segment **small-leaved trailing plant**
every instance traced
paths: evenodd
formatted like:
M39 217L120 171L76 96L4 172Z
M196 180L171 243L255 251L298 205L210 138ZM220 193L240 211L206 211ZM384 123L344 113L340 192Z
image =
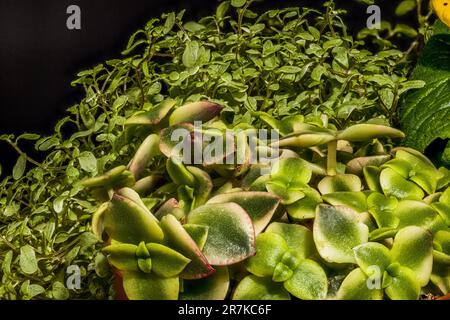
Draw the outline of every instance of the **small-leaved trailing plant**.
M132 36L122 59L111 60L81 73L74 84L84 87L87 97L69 109L70 115L58 122L53 135L44 138L37 134L1 135L0 139L20 154L11 174L0 181L0 299L58 299L77 298L100 299L117 296L112 287L115 278L129 299L286 299L365 298L418 299L421 293L437 296L447 295L450 287L449 172L444 168L437 169L421 152L396 146L404 134L389 126L397 122L397 108L402 94L425 84L420 80L407 81L410 54L391 47L372 53L348 33L340 11L328 0L323 11L304 8L286 8L258 14L250 10L251 1L222 1L215 15L184 24L183 13L170 13L153 20ZM179 153L179 141L172 138L180 129L187 146L198 143L198 133L206 133L212 141L227 141L233 147L200 162L191 161ZM252 163L253 143L258 151L279 154L274 163ZM246 132L274 129L282 139L261 138L251 141ZM80 270L80 288L67 289L69 266ZM22 150L27 141L35 141L35 149L46 154L41 163ZM231 157L244 159L238 163L222 161Z

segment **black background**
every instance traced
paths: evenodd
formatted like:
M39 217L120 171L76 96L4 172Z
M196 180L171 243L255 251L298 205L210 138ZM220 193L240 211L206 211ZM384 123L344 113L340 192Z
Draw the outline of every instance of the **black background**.
M219 2L218 0L123 0L119 1L105 0L0 0L0 134L9 133L36 132L42 134L50 134L57 120L64 116L66 108L80 100L82 92L77 88L71 87L70 83L75 77L76 73L109 59L119 57L127 42L130 35L153 17L159 17L161 13L187 9L186 15L187 19L195 19L213 13ZM349 0L338 0L338 6L349 9L347 21L357 29L365 23L366 16L366 7ZM317 6L324 2L319 0L266 0L257 6L262 9L285 6ZM77 4L81 9L82 30L67 30L66 25L67 15L66 10L70 4ZM16 158L16 154L6 146L0 144L0 163L10 169ZM382 6L387 3L391 1L381 1Z

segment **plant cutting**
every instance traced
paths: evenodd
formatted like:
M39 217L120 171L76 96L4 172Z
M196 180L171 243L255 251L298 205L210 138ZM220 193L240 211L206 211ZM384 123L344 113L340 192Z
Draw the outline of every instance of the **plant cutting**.
M68 111L72 114L59 122L53 135L46 137L28 133L19 136L1 135L0 139L20 154L10 176L0 182L0 222L1 298L12 299L118 298L121 289L128 299L236 299L435 299L450 294L450 172L443 161L433 162L420 151L402 145L414 139L396 127L406 116L398 113L409 108L399 106L430 84L426 78L408 80L416 53L413 49L403 51L381 34L365 34L384 44L371 53L361 41L349 35L341 10L328 0L323 10L292 8L272 10L259 15L252 11L252 1L222 1L214 15L195 22L183 22L183 13L170 13L153 20L131 37L123 57L80 73L74 84L86 88L86 98ZM79 291L70 291L63 285L62 272L71 264L79 264L82 278L89 285ZM35 149L47 155L41 163L22 150L24 141L35 141ZM424 42L429 17L421 17L421 28L413 38ZM266 131L277 135L253 134ZM75 132L66 133L73 124Z

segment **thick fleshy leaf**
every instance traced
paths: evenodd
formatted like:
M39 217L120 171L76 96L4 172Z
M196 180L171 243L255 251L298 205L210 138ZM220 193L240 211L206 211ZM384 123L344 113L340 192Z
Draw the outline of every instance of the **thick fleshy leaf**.
M92 219L91 226L92 231L96 237L100 240L102 240L102 238L104 230L104 222L103 224L104 219L104 215L108 213L109 207L109 203L105 202L97 209L93 215Z
M155 217L160 220L163 217L169 214L173 215L174 216L179 220L181 220L185 218L185 216L184 212L180 207L179 203L178 202L175 198L172 198L168 200L155 212Z
M144 169L149 165L152 158L159 154L159 136L155 134L151 134L143 141L141 145L138 149L128 167L129 171L133 173L136 179L140 178Z
M373 242L369 242L358 246L353 249L355 256L356 262L363 272L369 277L373 276L375 266L380 270L379 274L381 275L391 262L391 256L388 248L381 244Z
M271 278L263 278L252 275L250 275L241 280L234 292L232 299L235 300L290 300L290 295L283 286L283 284L271 281Z
M163 229L165 237L164 241L169 246L191 260L191 261L183 271L181 277L185 279L197 279L206 277L214 272L214 270L211 266L199 247L198 246L181 224L173 215L166 215L161 220L161 228Z
M380 193L374 193L369 195L367 199L367 204L369 212L374 218L379 228L395 228L399 225L400 219L395 215L395 211L398 205L398 200L394 197L389 197L384 195Z
M360 142L367 141L375 139L384 138L404 138L405 134L399 130L386 126L371 124L357 124L350 127L338 133L337 138L339 140L344 140L354 142Z
M252 219L256 234L258 234L264 230L271 220L275 211L280 203L280 199L272 194L265 192L239 192L235 193L221 194L210 199L207 204L234 202L241 206L249 215Z
M328 281L327 276L324 270L317 262L308 259L301 262L297 269L294 272L291 278L284 282L284 288L296 297L303 300L322 300L326 298L328 287Z
M155 106L147 112L137 114L126 120L125 125L127 126L136 125L143 126L141 125L148 126L156 126L161 123L164 118L176 104L176 101L172 99L167 99Z
M219 267L215 273L209 277L197 280L185 280L183 283L183 291L180 295L180 300L224 300L226 299L230 284L228 268L226 267Z
M323 145L335 140L335 136L331 134L327 133L317 133L312 132L308 133L299 133L301 134L296 133L287 136L277 142L272 144L272 146L276 146L280 148L291 147L301 147L306 148L318 146Z
M249 258L246 262L246 269L253 274L259 277L272 277L275 269L277 265L280 261L284 254L289 248L284 238L280 235L275 233L265 232L265 233L258 235L256 239L256 255Z
M324 201L334 206L345 206L350 208L358 212L367 212L367 198L365 193L360 191L361 192L355 192L349 191L351 192L337 192L325 194L323 198Z
M449 204L442 202L435 202L437 203L433 203L432 206L438 213L441 217L445 224L450 227L450 204Z
M210 175L202 169L192 166L187 166L187 170L194 176L196 183L194 190L194 202L192 206L194 208L198 207L206 203L212 191L213 185Z
M389 196L393 196L399 199L414 200L419 200L423 199L425 194L422 189L413 182L407 180L391 168L387 168L381 171L380 178L380 183L383 191L385 195Z
M175 157L178 159L188 163L192 160L192 134L194 130L194 125L187 123L180 124L163 129L160 133L160 142L159 147L162 154L169 158L171 157Z
M439 251L448 255L450 255L450 231L445 230L447 231L439 231L434 235L433 242L434 248Z
M418 156L404 150L398 150L396 153L396 158L408 162L411 167L411 171L409 173L409 179L417 184L425 190L429 194L433 194L436 190L438 181L442 175L427 158L422 155Z
M421 286L414 272L410 269L402 266L398 264L393 264L386 269L388 270L384 273L383 280L383 286L388 297L392 300L416 300L419 298Z
M125 243L138 244L142 241L149 242L161 242L164 237L163 233L155 217L143 206L122 195L115 194L110 202L107 212L104 213L103 225L106 232L111 238L117 241Z
M322 198L319 192L312 188L306 188L302 191L305 196L301 199L287 206L287 210L289 217L295 220L303 220L312 219L315 217L316 207L322 202Z
M203 225L209 227L208 237L203 251L209 262L213 265L227 265L239 262L254 254L255 252L255 231L251 219L245 210L235 203L228 203L224 204L210 204L199 207L188 214L188 223Z
M209 227L201 225L189 224L184 224L183 227L195 242L200 249L202 250L206 242L208 234Z
M88 188L118 189L126 187L130 187L134 185L135 181L133 174L128 170L127 170L126 166L119 166L114 168L100 176L84 180L80 183L84 186Z
M369 166L373 166L377 167L383 164L391 158L391 156L389 155L376 155L378 156L361 157L352 159L352 160L347 163L347 173L351 174L360 175L363 173L363 168Z
M369 233L369 240L372 241L379 241L392 238L395 236L398 231L398 228L385 227L377 229L376 229Z
M141 196L145 196L151 193L159 185L162 180L163 182L163 177L159 175L152 175L145 177L137 181L136 182L132 188L134 190Z
M318 185L318 189L321 193L323 195L331 193L340 192L357 192L362 190L362 184L360 179L358 176L349 174L337 174L339 175L325 177L320 181Z
M183 163L179 159L175 157L170 157L166 162L166 170L173 182L179 185L186 185L192 187L196 184L195 178L187 169Z
M166 278L162 278L156 275L139 272L123 272L123 286L128 299L133 300L177 300L179 292L179 277Z
M447 228L444 222L438 213L430 206L420 201L408 200L404 200L399 202L397 209L395 211L395 215L399 218L400 222L398 227L401 228L409 226L417 226L425 228L433 232Z
M197 102L192 102L177 108L171 115L169 119L170 125L175 125L181 123L198 121L207 122L218 116L223 108L223 106L212 102L206 101L199 101Z
M382 192L382 187L381 189L380 181L381 169L377 167L372 166L368 166L363 169L364 176L366 183L370 190L378 192Z
M317 253L314 242L313 235L312 231L305 227L300 225L295 224L291 224L276 222L272 222L268 227L264 233L274 233L280 235L286 242L290 250L295 250L301 259L305 259L311 257Z
M380 288L376 288L376 284L372 287L368 285L370 280L366 275L361 269L357 268L349 273L342 283L337 294L337 298L340 300L383 300L383 291L381 288L381 278L380 281Z
M433 260L432 249L433 251L432 242L432 237L431 233L424 229L419 227L412 226L401 229L397 234L394 240L394 243L391 252L392 260L407 268L411 269L414 273L420 285L425 286L429 281L432 269Z
M305 195L303 189L308 188L307 184L310 180L312 176L312 171L304 160L296 158L285 158L287 159L282 159L275 164L270 175L270 180L265 184L268 191L280 197L283 204L291 204L298 200L302 199Z
M339 206L335 207L324 205L320 205L317 210L316 217L314 224L313 234L315 243L319 253L326 261L338 263L355 263L353 248L368 241L368 237L369 231L367 226L359 221L358 213L353 210L346 207Z
M150 243L146 245L150 255L150 257L152 260L152 272L159 276L167 278L173 277L179 275L191 260L174 250L170 248L160 244Z
M450 205L450 187L448 187L442 194L439 200L440 202L445 204Z
M431 281L440 291L443 295L448 295L450 292L450 267L441 265L437 264L436 263L433 267L433 272L431 276Z
M124 271L139 271L136 254L137 246L130 244L124 244L114 244L106 247L101 250L107 256L108 260L113 266L119 270Z

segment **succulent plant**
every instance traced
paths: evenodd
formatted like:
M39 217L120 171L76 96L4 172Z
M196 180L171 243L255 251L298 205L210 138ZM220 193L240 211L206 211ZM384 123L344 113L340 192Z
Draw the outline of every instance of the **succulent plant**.
M130 134L142 137L143 141L128 166L119 166L101 176L83 181L101 203L92 220L92 227L96 235L107 243L102 252L122 277L124 289L128 299L288 299L292 297L306 299L417 299L422 291L440 295L449 293L450 257L450 192L448 175L444 169L439 170L422 154L412 149L390 147L390 139L403 138L402 132L380 124L361 123L339 131L322 117L322 123L305 123L303 117L289 116L278 121L261 112L260 117L282 136L280 140L247 134L259 128L247 127L228 127L220 119L221 106L207 100L180 106L172 100L164 101L147 112L131 116L126 122ZM253 163L248 160L258 149L279 155L270 162ZM196 147L213 155L206 160L200 157L194 164ZM338 286L332 284L337 274L343 282ZM234 163L239 153L244 161Z

